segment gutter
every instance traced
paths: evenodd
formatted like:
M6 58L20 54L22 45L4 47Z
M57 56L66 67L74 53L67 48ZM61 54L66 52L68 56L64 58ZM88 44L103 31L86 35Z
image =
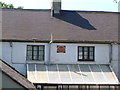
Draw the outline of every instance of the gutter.
M13 65L13 43L11 42L9 42L11 50L10 54L11 52L11 62Z
M46 64L49 65L51 60L51 43L49 43L49 55L48 53L49 57L47 61Z
M120 44L120 42L116 41L93 41L79 40L54 40L54 43L87 43L92 44L90 43L95 44L108 44L115 43ZM26 43L24 42L29 43L34 42L34 40L33 39L29 40L25 40L13 39L2 39L1 42L22 42ZM50 43L50 40L35 40L35 43Z
M49 65L51 60L51 46L53 42L53 37L51 33L51 39L49 43L48 42L49 46L49 55L48 53L49 57L47 61L46 64Z

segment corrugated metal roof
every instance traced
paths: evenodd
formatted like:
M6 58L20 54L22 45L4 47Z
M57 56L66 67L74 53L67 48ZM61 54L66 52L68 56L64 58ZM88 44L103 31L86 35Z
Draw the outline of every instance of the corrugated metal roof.
M109 65L71 65L73 64L69 65L62 65L58 64L50 65L34 64L27 64L27 74L28 80L29 80L34 83L49 83L66 84L118 84L119 82L114 72L112 72L111 67L110 69Z

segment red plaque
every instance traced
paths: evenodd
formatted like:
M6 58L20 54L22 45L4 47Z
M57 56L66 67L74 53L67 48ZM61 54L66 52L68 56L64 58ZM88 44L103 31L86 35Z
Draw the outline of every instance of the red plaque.
M57 53L65 53L65 46L57 46Z

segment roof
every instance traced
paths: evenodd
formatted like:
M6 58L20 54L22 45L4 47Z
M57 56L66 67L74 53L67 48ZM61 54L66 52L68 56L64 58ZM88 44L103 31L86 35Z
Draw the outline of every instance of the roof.
M28 80L26 79L28 78L26 78L20 74L11 67L6 63L1 60L0 61L0 70L2 70L2 72L3 72L14 80L18 83L24 87L28 89L32 89L36 90L35 86Z
M27 64L27 74L28 80L29 80L34 83L37 84L45 84L43 83L50 84L119 84L119 82L115 74L109 66L110 65L93 65L85 64L87 65L78 64L74 65L76 64L63 64L65 65L59 64L44 65L42 64Z
M24 10L6 9L2 9L2 39L5 40L24 40L29 41L35 39L38 41L49 41L50 39L51 33L53 36L53 40L55 41L59 40L57 41L111 41L118 42L118 15L120 15L119 13L101 12L83 11L69 11L61 10L61 15L54 15L54 17L51 16L51 14L50 10Z

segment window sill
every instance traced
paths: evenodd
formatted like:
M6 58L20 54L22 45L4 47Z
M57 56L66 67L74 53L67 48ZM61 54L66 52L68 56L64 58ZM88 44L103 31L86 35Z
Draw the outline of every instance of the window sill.
M46 63L44 61L36 60L27 60L26 63L42 63L40 64Z
M78 60L78 62L95 62L95 60Z

